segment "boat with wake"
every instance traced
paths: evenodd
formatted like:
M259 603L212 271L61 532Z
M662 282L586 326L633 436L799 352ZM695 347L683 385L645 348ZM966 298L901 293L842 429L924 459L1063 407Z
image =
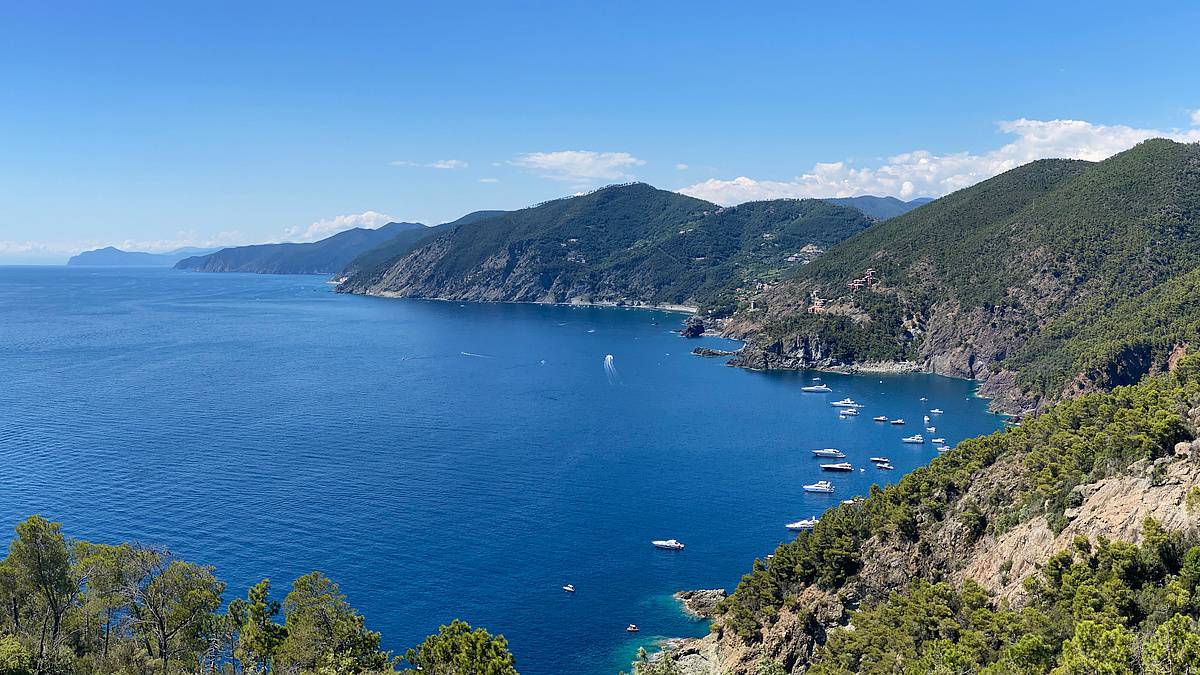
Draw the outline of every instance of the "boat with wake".
M667 540L655 540L651 542L654 547L666 550L681 550L685 548L685 545L675 539L669 539Z

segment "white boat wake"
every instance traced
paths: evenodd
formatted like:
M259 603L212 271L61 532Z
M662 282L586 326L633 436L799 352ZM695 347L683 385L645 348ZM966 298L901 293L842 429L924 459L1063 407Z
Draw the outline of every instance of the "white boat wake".
M608 354L604 359L604 368L606 377L610 385L614 385L619 383L619 376L614 363L614 355Z

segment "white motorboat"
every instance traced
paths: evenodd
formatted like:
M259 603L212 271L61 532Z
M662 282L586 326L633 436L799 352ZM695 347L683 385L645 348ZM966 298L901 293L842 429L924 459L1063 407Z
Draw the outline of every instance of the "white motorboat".
M803 392L816 393L827 393L833 391L829 387L823 384L819 384L817 385L804 386L801 388Z
M941 446L936 447L937 452L942 453L948 452L948 451L952 449L948 446L943 445Z
M859 414L858 410L854 408L845 408L840 412L840 416L846 417L847 416L858 416Z
M833 402L829 405L836 407L852 408L856 408L861 407L860 404L856 403L852 398L846 398L841 400Z
M925 440L922 434L917 434L912 436L906 437L901 440L905 443L922 444L926 441Z
M945 444L945 438L936 437L931 439L931 442L937 444Z
M874 463L890 463L890 459L885 457L870 457L870 461Z
M943 410L938 408L935 408L930 410L931 415L932 414L941 414L944 412Z
M853 466L847 462L839 462L841 463L821 464L820 468L825 471L848 472L853 470Z
M815 483L806 485L803 486L803 490L807 492L820 493L834 493L834 486L828 481L822 480Z
M817 517L813 517L786 524L787 529L795 531L812 529L819 521Z
M887 417L880 415L882 416L877 416L873 418L874 421L879 422L885 422L889 421Z
M926 431L930 433L936 433L936 427L932 426L926 426Z
M881 470L893 470L894 466L889 463L880 463L875 466Z
M574 593L575 591L575 587L571 584L568 583L562 587L562 590L569 593Z
M844 453L836 449L830 448L812 450L813 455L819 457L842 458L847 457Z
M923 422L926 424L928 424L930 420L930 417L927 415L926 414L923 418Z
M632 623L627 626L626 631L631 633L635 633L640 631L639 627L635 624Z
M901 418L896 419L890 420L890 424L895 425L903 425L905 424L905 420Z
M668 550L681 550L685 548L684 544L675 539L670 539L666 540L655 540L650 543L657 548Z
M928 400L927 397L920 397L920 401L924 402Z

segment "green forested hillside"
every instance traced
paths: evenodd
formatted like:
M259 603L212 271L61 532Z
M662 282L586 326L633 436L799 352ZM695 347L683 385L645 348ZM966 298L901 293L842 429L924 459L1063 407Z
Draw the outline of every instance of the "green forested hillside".
M422 233L428 228L418 223L389 223L377 229L355 228L341 232L316 242L265 244L226 248L211 254L186 258L174 265L178 269L208 272L239 272L273 274L330 274L338 272L359 255L399 235L409 233Z
M910 359L947 374L984 378L998 370L1015 370L1021 388L1043 399L1056 399L1074 379L1078 388L1129 383L1163 365L1174 347L1198 341L1196 280L1191 274L1200 264L1200 146L1153 139L1099 163L1059 160L1033 162L889 220L840 244L763 301L772 307L754 319L769 339L786 343L804 336L826 338L830 350L845 360ZM815 290L829 300L834 310L817 316L800 313L808 293ZM873 267L879 282L867 290L851 291L845 284Z
M127 673L171 675L191 673L294 673L299 675L388 674L407 663L403 673L487 673L491 675L517 675L505 639L456 620L399 658L380 648L381 634L371 631L334 582L317 571L297 578L281 600L266 578L249 588L244 597L229 598L213 567L188 562L163 549L133 543L99 544L65 538L60 525L35 515L20 523L0 566L0 675L25 675Z
M805 246L827 247L872 224L860 211L815 200L782 200L752 203L726 208L640 183L602 189L587 195L559 200L463 225L419 247L386 270L356 274L342 288L348 291L478 300L569 301L660 303L695 303L726 311L733 308L739 286L772 281L817 253Z
M768 560L758 561L722 606L716 629L726 642L754 647L784 614L813 612L830 598L850 614L832 620L853 625L853 630L804 624L816 651L779 654L792 667L815 664L813 673L1048 673L1182 673L1200 668L1200 635L1194 631L1200 612L1200 543L1193 529L1168 532L1153 521L1143 524L1140 545L1078 538L1073 549L1058 552L1025 583L1029 600L1013 608L971 583L946 583L962 560L940 549L952 540L960 554L984 536L995 538L1032 518L1044 517L1055 532L1067 527L1067 509L1080 505L1075 487L1122 475L1138 462L1151 462L1164 482L1171 463L1196 463L1200 458L1176 453L1175 444L1195 438L1200 415L1200 354L1181 358L1174 372L1109 392L1089 394L1057 405L1018 428L967 441L888 488L873 487L868 499L826 511L815 528L780 546ZM880 583L897 554L919 573L888 593ZM1191 670L1157 670L1172 639L1186 643ZM1200 515L1200 485L1180 486L1188 504L1177 506ZM794 635L787 644L797 651L811 642ZM1004 555L993 549L979 555Z
M399 232L396 236L358 255L341 272L341 276L350 277L363 274L368 275L380 272L380 268L402 257L423 242L458 226L501 215L505 211L495 210L485 210L470 213L454 221L422 229L410 229Z

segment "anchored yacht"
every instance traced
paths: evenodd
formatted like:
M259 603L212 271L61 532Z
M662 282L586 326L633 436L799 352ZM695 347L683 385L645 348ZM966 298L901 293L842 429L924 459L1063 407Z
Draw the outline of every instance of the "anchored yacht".
M822 480L815 483L802 486L804 491L816 493L834 493L834 486L828 481Z

